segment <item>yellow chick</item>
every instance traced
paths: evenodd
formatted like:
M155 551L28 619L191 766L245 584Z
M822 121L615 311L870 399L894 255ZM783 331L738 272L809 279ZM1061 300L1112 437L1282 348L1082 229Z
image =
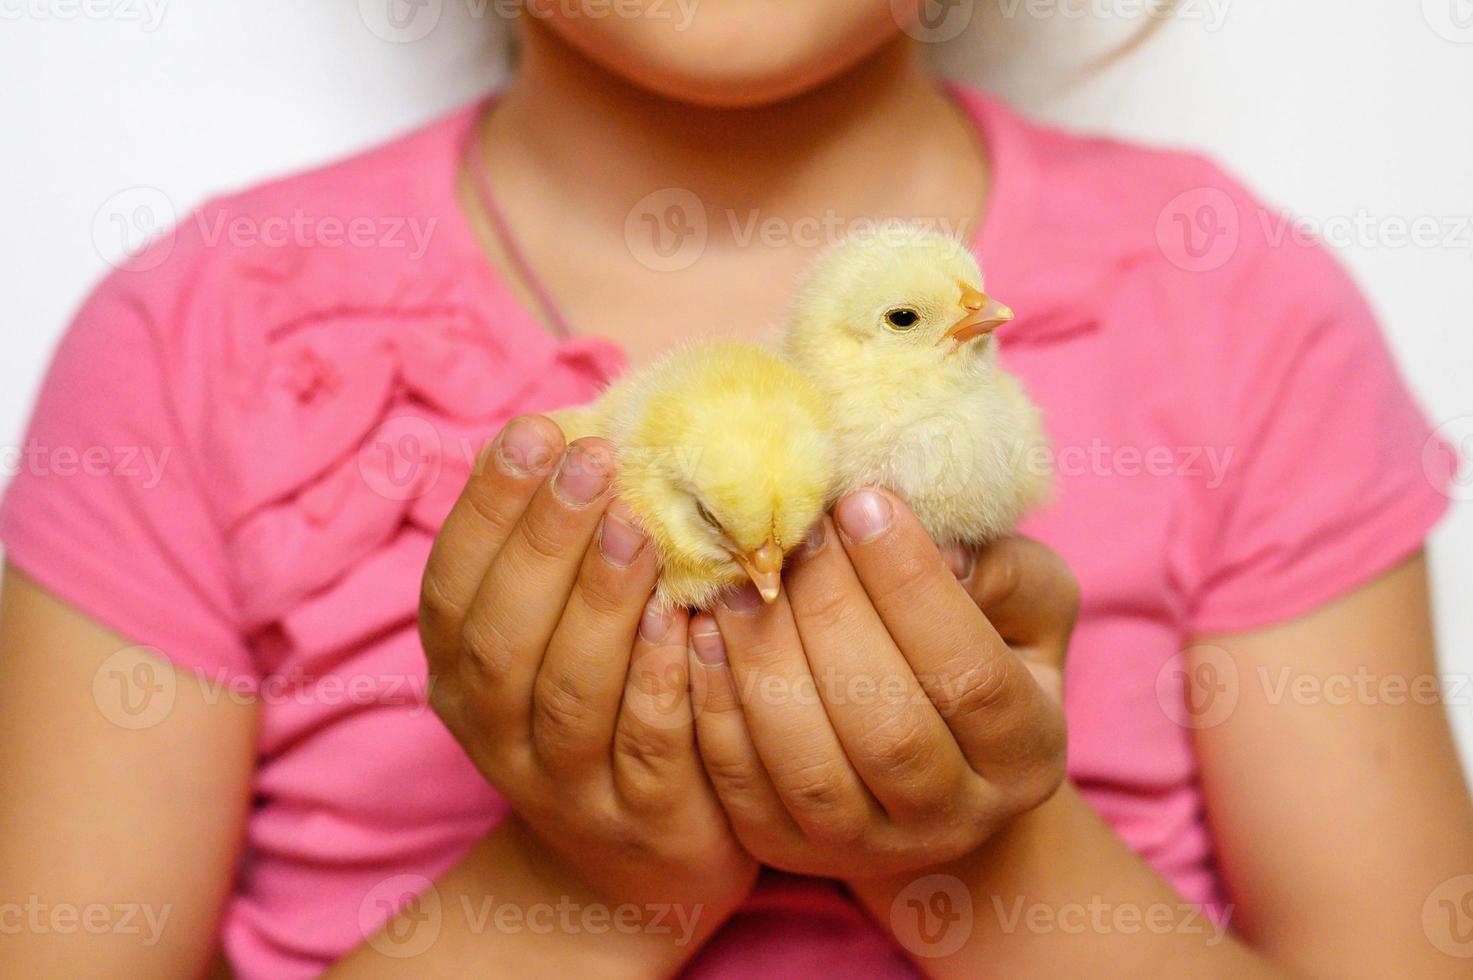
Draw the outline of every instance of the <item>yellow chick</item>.
M824 255L809 274L791 307L784 337L784 354L822 394L832 420L838 494L867 485L885 486L904 498L939 545L979 545L1011 530L1028 510L1046 499L1051 483L1050 453L1040 414L1015 377L998 367L994 330L1014 317L1011 310L985 294L977 260L958 240L908 223L893 222L839 244Z
M592 434L609 439L617 449L620 467L614 486L649 535L659 563L658 595L671 605L706 608L724 588L750 579L767 603L778 597L784 556L801 542L825 508L833 473L826 412L817 391L778 355L745 342L708 341L678 349L659 361L615 383L592 405L552 414L569 440Z

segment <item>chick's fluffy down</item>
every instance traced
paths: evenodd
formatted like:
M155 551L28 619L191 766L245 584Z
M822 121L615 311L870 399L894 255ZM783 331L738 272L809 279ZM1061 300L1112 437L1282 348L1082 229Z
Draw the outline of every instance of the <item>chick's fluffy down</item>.
M969 294L987 300L978 263L963 242L913 223L893 222L834 246L815 264L791 305L784 341L785 354L822 394L832 420L839 494L868 485L888 486L907 502L938 544L980 545L1012 530L1026 512L1047 501L1051 487L1051 452L1041 414L1017 379L997 363L997 340L989 332L958 342L949 332L973 310L963 305ZM902 329L886 320L890 312L906 309L911 321Z
M684 347L613 385L592 405L555 414L569 439L593 434L609 439L617 448L620 469L614 487L650 536L660 566L658 594L665 603L698 608L708 606L722 590L748 579L734 555L754 553L769 540L785 554L802 541L827 504L834 477L827 416L817 391L790 365L769 351L738 341L710 341Z

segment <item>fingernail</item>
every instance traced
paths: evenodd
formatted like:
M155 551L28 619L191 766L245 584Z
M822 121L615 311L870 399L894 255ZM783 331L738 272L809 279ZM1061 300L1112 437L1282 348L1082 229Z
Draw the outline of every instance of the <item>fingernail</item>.
M645 605L639 624L639 633L646 642L657 643L665 638L673 620L673 608L656 596L651 596Z
M577 507L583 506L594 500L607 488L609 481L609 468L604 461L578 446L572 446L564 452L552 485L555 495L566 504Z
M518 476L545 473L552 460L553 454L539 427L527 419L519 417L512 420L506 427L497 443L496 456L498 467L509 475Z
M754 584L749 581L726 590L721 597L722 604L731 612L744 615L757 611L765 604Z
M602 518L598 540L599 551L606 560L617 567L628 568L638 556L646 541L646 536L637 528L610 512L606 512Z
M874 539L887 530L891 524L892 510L889 501L880 494L872 490L861 490L843 499L836 509L836 517L841 528L851 541L862 544Z
M725 645L719 632L713 625L701 627L702 632L691 632L690 641L696 657L704 667L719 667L725 664L727 658Z
M794 562L807 559L821 550L825 542L824 522L820 520L813 527L795 551L792 557Z
M974 556L971 550L957 544L953 544L942 549L942 555L946 563L958 580L964 582L970 578L974 567Z

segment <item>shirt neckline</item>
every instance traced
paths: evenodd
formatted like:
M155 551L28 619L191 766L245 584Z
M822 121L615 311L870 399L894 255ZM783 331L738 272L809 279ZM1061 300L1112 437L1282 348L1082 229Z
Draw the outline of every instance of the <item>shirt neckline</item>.
M425 171L437 176L418 183L426 213L441 215L441 240L454 269L465 270L480 302L497 311L499 330L516 332L511 347L548 358L562 357L588 360L608 379L627 369L627 356L616 342L599 334L571 333L561 337L550 332L515 294L505 276L485 252L461 200L458 184L470 141L476 138L482 121L500 96L494 91L452 114L445 122L444 138L438 140L432 164ZM1024 141L1008 112L984 94L947 80L942 87L969 119L987 166L987 196L979 224L967 241L979 258L989 285L1026 280L1029 262L1020 250L1028 238L1013 229L1025 229L1034 183Z

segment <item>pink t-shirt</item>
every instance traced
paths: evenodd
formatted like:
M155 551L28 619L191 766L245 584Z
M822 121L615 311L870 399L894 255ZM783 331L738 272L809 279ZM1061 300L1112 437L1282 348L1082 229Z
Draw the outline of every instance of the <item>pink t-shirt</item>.
M520 308L483 256L457 202L456 167L479 107L471 107L364 156L212 202L90 296L58 351L0 519L8 559L81 610L217 685L257 689L265 707L247 851L223 920L224 949L245 978L310 976L360 942L395 902L449 868L507 809L425 705L425 667L414 627L418 581L433 535L466 477L477 447L510 417L588 399L622 367L620 350L593 336L557 341ZM1116 832L1190 901L1223 902L1192 749L1192 726L1212 723L1223 702L1183 706L1181 652L1195 634L1251 628L1311 610L1412 554L1444 509L1451 462L1409 398L1364 302L1338 265L1203 159L1041 129L975 93L956 92L974 116L994 167L991 206L977 244L990 289L1019 312L1002 336L1002 357L1045 408L1061 472L1058 502L1024 528L1064 554L1081 580L1084 606L1067 673L1071 776ZM903 956L832 882L773 874L690 967L698 977L804 977L835 968L867 976L914 975ZM1232 662L1210 661L1212 689L1232 695Z

